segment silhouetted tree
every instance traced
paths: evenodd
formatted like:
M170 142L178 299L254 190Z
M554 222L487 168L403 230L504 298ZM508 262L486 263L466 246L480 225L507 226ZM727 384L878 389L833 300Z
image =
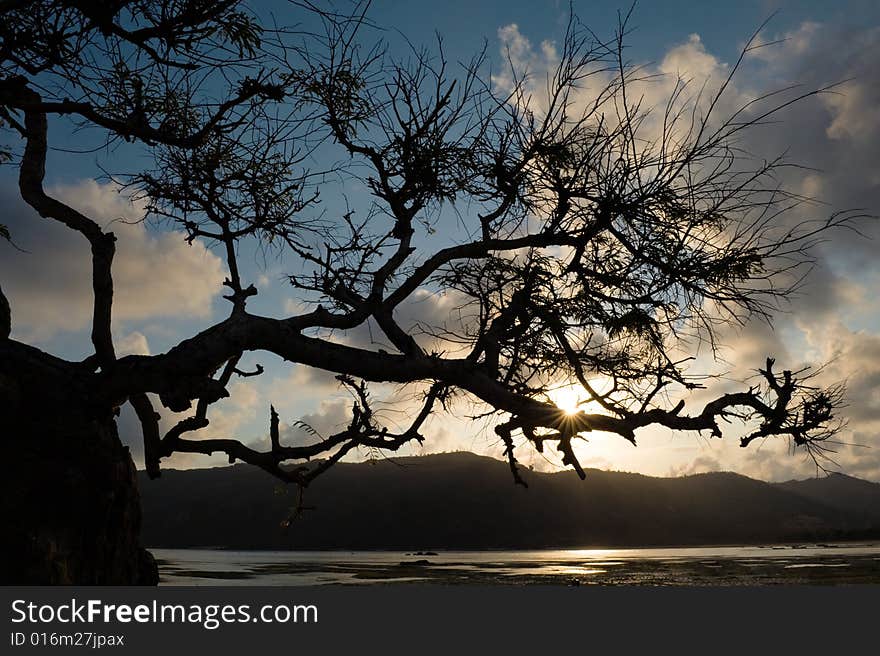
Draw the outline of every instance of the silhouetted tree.
M842 390L814 388L804 371L777 371L768 357L756 382L690 410L675 397L706 382L688 372L686 350L714 341L719 325L768 316L794 291L810 263L810 248L832 228L851 224L850 213L806 223L788 218L801 199L779 187L775 175L784 160L758 161L739 150L740 135L794 101L765 95L718 117L729 79L714 92L693 92L683 79L654 113L637 99L646 74L624 58L625 19L607 42L572 20L560 49L559 64L537 90L513 61L502 82L494 82L481 55L454 73L441 52L413 49L403 62L382 48L359 45L370 26L361 5L345 16L296 2L291 7L321 29L270 29L237 0L4 0L0 5L0 120L15 138L4 152L18 168L21 197L41 215L80 233L91 246L94 307L91 337L95 353L81 362L66 361L9 337L16 307L0 294L0 402L8 476L4 475L4 577L7 581L88 582L154 582L155 568L138 544L139 512L131 459L118 440L114 417L129 402L142 423L146 470L159 477L161 459L176 453L224 453L302 487L358 446L389 451L416 440L431 412L463 395L484 403L505 446L513 478L523 484L514 454L518 444L553 445L583 478L571 440L589 431L608 431L635 443L637 429L652 425L722 437L719 419L737 419L749 426L742 443L778 434L815 453L835 431ZM174 222L188 237L220 247L228 267L229 316L158 355L116 357L112 332L114 234L44 191L50 116L105 130L109 142L132 141L151 154L156 165L127 177L129 188L147 202L149 217ZM270 412L271 449L260 452L232 438L191 437L209 426L209 407L227 396L231 377L260 374L238 369L241 356L253 350L336 373L355 398L349 426L332 436L302 444L282 444L278 415ZM308 311L283 318L258 317L246 308L257 289L242 278L237 247L248 239L285 250L299 261L290 282ZM369 382L412 384L424 398L406 430L384 428L369 405ZM394 312L422 288L454 294L463 320L407 331ZM363 182L372 200L337 216L321 209L319 191L338 193L341 183ZM378 327L392 351L345 345L331 336L369 322ZM553 404L547 392L561 381L576 383L587 407L571 415ZM455 242L433 226L441 206L455 208L469 238ZM155 401L187 417L162 435ZM316 161L334 162L325 172L308 170Z

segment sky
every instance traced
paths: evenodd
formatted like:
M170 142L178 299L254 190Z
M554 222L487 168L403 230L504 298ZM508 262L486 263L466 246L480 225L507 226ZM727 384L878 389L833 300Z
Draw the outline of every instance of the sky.
M676 73L717 82L723 79L749 36L769 17L759 37L763 42L781 41L748 57L730 95L745 98L794 83L813 89L840 82L835 93L809 99L751 135L748 146L760 154L787 151L790 159L808 167L789 174L788 185L825 203L808 208L818 216L853 207L880 214L880 5L870 1L806 2L758 0L722 3L644 0L634 7L629 57L662 76L647 97L660 101ZM880 281L880 259L874 254L880 232L870 220L861 226L865 236L840 232L817 250L817 266L802 292L774 321L725 330L720 362L705 365L732 378L745 378L771 354L787 365L829 363L821 380L848 382L847 425L830 469L880 482L880 300L875 292ZM186 245L181 234L167 227L117 221L121 217L136 222L142 212L102 172L143 166L143 154L132 147L79 155L65 151L101 143L98 132L74 133L62 119L50 125L50 142L57 147L48 160L46 186L54 195L112 228L118 237L115 269L114 334L118 352L157 354L224 317L228 311L221 283L227 272L220 254L201 244ZM17 195L14 169L0 168L1 223L8 225L20 251L0 242L0 280L13 309L13 336L68 359L89 355L90 280L87 243L62 226L39 218ZM431 44L438 32L450 61L465 61L485 43L490 60L500 63L507 51L536 73L550 65L547 54L562 37L568 18L568 2L403 2L376 0L369 15L394 47L400 47L399 32L415 43ZM638 448L617 436L597 434L576 447L583 466L667 476L726 469L773 482L816 475L815 464L801 452L791 452L785 440L769 439L742 450L733 436L720 440L647 427L639 432ZM284 364L270 354L247 354L244 366L264 365L265 375L233 381L227 400L212 407L205 436L232 436L259 447L266 447L269 403L279 409L288 439L297 439L294 421L301 420L328 434L347 422L351 401L328 373ZM502 448L487 422L468 420L468 406L458 406L455 416L439 414L428 423L424 446L407 447L407 455L463 449L500 458ZM254 312L282 317L302 307L284 277L295 265L289 257L251 255L243 258L245 275L261 292L247 307ZM454 310L452 300L422 291L401 310L401 323L440 321ZM577 0L572 5L576 14L598 34L612 34L621 4ZM373 393L386 399L381 411L388 423L404 422L413 403L409 391L379 385ZM120 416L120 433L140 464L139 427L127 407ZM517 454L522 463L544 470L561 469L558 457L538 455L525 445ZM199 467L221 464L218 458L177 455L166 466ZM283 18L289 10L284 2L260 3L260 11ZM361 331L347 337L351 343L370 345L372 336ZM162 423L174 423L167 412Z

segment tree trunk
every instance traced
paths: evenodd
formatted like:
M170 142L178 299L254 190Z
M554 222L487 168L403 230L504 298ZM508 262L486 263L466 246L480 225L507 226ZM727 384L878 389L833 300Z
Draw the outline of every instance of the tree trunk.
M58 366L58 361L43 361L17 371L14 375L0 370L0 431L4 456L3 491L0 504L3 538L0 548L0 584L156 585L158 578L156 565L151 555L140 546L141 511L134 466L128 449L120 443L112 410L90 407L73 368Z

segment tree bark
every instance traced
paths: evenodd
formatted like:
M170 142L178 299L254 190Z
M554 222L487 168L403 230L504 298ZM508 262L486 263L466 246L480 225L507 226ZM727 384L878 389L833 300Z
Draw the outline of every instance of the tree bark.
M0 517L4 534L0 549L0 580L3 584L154 585L159 581L154 558L140 544L141 511L134 466L128 449L119 440L112 409L95 407L82 395L74 365L59 366L60 362L34 349L21 355L33 360L16 372L0 366L0 426L4 463Z

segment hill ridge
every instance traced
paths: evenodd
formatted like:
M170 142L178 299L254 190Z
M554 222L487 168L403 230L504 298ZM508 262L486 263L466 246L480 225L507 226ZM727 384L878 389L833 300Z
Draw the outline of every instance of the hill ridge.
M277 482L263 472L245 465L195 470L166 470L158 481L150 481L140 472L144 514L144 543L154 547L223 546L240 549L305 549L526 548L579 546L649 546L699 544L733 544L880 538L880 485L852 477L814 479L772 484L732 472L715 472L679 477L654 477L636 473L589 470L585 482L568 472L523 471L530 488L514 486L506 462L466 452L378 460L371 463L339 463L306 491L306 504L315 507L285 531L280 525L294 503L292 494L276 494Z

